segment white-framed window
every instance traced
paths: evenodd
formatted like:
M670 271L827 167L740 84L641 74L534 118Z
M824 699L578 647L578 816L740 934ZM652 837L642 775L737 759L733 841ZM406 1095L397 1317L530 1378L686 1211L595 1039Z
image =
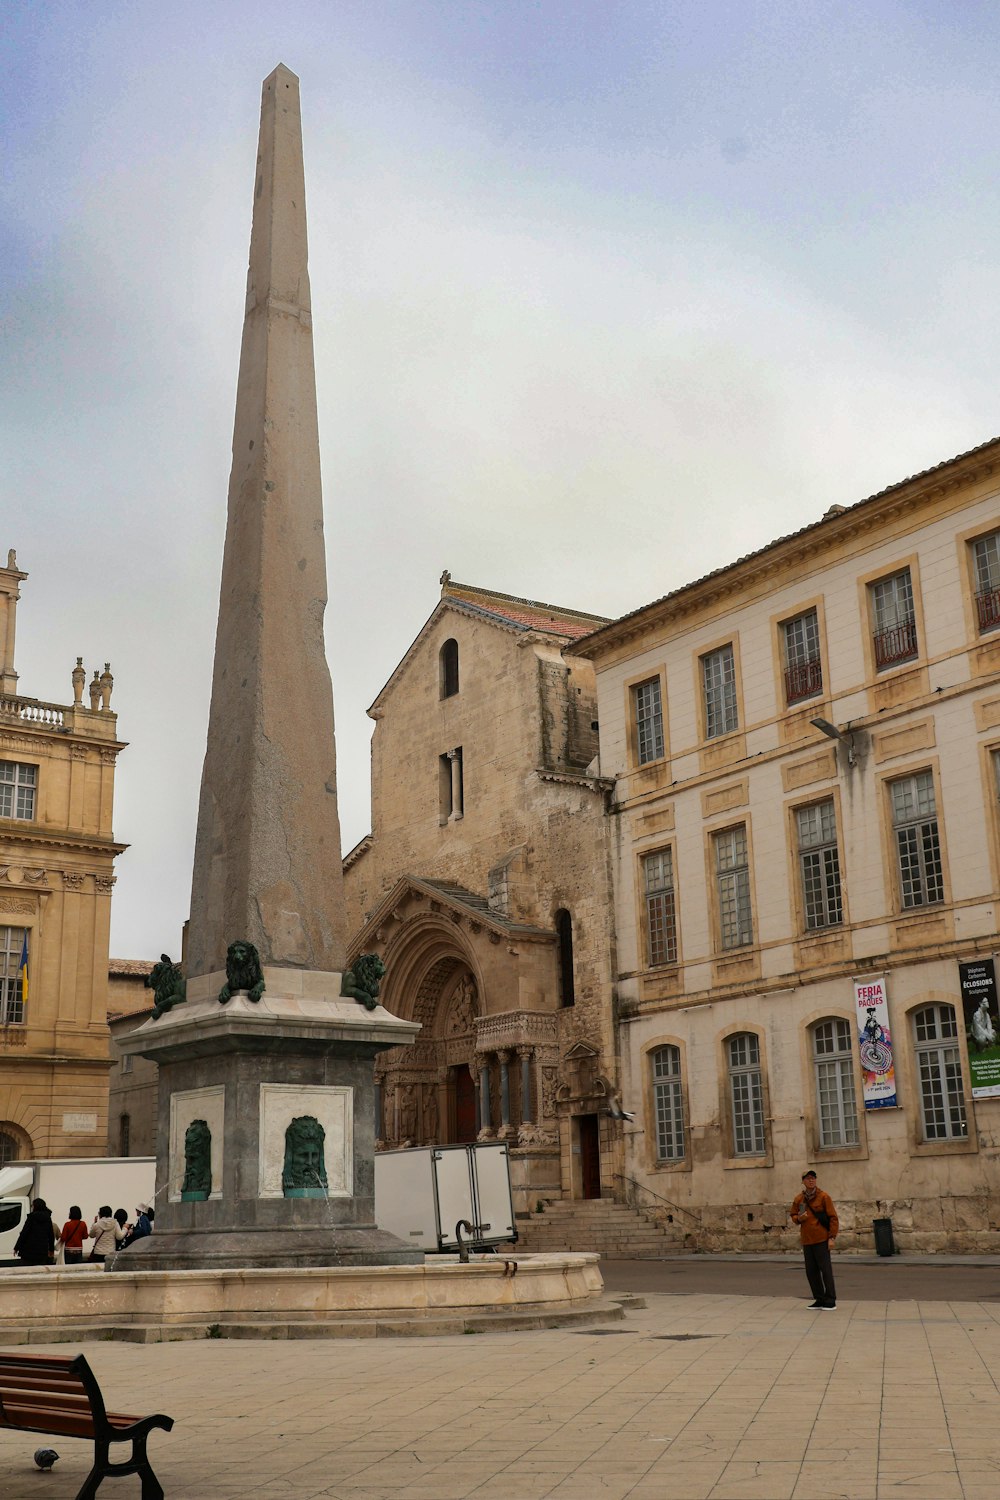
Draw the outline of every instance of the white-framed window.
M0 926L0 1025L22 1024L25 1018L25 1009L20 962L26 936L24 928L6 927Z
M901 903L904 910L942 901L945 897L933 773L927 770L890 782L894 838L896 848Z
M881 670L917 656L916 620L910 568L906 567L897 573L870 585L874 630L873 639L876 668Z
M972 545L975 579L977 616L980 632L986 632L1000 627L1000 530L974 541Z
M705 715L705 738L717 737L736 730L739 725L736 686L734 649L731 643L701 657Z
M726 1042L733 1132L733 1154L738 1157L764 1156L767 1152L766 1130L764 1117L763 1088L759 1041L757 1035L748 1032L731 1036Z
M35 816L37 781L37 766L8 761L0 761L0 817L23 820L33 820Z
M786 703L791 704L821 694L823 686L822 665L820 651L818 614L814 608L782 623L785 665L785 685Z
M720 927L720 945L724 951L753 943L753 933L746 826L742 824L713 835Z
M650 1053L656 1134L657 1161L683 1161L685 1154L685 1140L683 1110L683 1088L680 1051L675 1045L663 1045Z
M672 855L671 849L667 848L645 856L642 861L645 892L647 945L647 959L650 966L673 964L677 961L676 907Z
M842 924L843 912L835 808L833 798L795 810L804 921L807 930L815 930Z
M638 764L642 765L663 758L664 744L661 691L660 678L656 677L636 685L631 689L634 715L636 753Z
M915 1011L912 1016L913 1037L919 1083L922 1137L925 1142L968 1139L957 1014L954 1007L946 1004L934 1004Z
M817 1106L819 1146L825 1149L856 1147L859 1140L851 1025L846 1019L832 1018L817 1024L812 1028L813 1060Z

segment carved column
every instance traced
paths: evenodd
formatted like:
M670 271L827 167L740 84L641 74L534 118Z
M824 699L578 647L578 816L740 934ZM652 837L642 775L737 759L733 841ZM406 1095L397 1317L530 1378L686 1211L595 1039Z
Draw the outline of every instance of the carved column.
M531 1061L533 1054L533 1049L526 1046L520 1046L517 1050L521 1063L521 1124L533 1124L532 1116L531 1095Z
M504 1139L515 1134L510 1117L510 1084L509 1065L512 1054L510 1049L500 1049L497 1054L500 1066L500 1099L501 1121L498 1137Z
M462 817L464 812L463 802L462 771L461 761L456 751L447 751L451 777L451 818L456 819Z
M480 1124L479 1137L488 1139L493 1137L490 1090L491 1080L490 1066L484 1055L480 1060L480 1084L479 1088L480 1110Z

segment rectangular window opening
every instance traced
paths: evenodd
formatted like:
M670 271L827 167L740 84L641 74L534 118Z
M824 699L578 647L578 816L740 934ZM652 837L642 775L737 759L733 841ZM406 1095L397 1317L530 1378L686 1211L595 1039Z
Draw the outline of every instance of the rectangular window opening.
M742 824L713 836L719 913L721 946L725 951L752 944L753 933L746 826Z
M873 640L876 669L881 670L915 658L917 654L916 622L910 569L906 567L896 574L870 585L870 589L874 626Z
M676 911L671 849L665 849L646 856L643 861L645 892L647 940L647 958L650 966L674 964L677 960Z
M735 671L735 657L732 643L701 657L705 718L705 737L712 738L733 732L739 727Z
M637 762L641 765L664 758L664 744L661 687L659 677L632 687L632 695Z
M843 909L834 800L829 800L796 810L800 874L805 928L810 931L843 924Z
M818 612L814 609L783 623L782 628L784 641L786 701L789 705L820 694L823 688L823 679L819 640Z

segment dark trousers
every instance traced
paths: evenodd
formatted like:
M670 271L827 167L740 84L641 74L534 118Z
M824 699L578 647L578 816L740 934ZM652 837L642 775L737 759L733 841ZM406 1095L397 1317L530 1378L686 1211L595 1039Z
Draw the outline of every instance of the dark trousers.
M819 1243L803 1245L804 1262L807 1278L814 1298L817 1302L834 1304L836 1297L830 1250L828 1240Z

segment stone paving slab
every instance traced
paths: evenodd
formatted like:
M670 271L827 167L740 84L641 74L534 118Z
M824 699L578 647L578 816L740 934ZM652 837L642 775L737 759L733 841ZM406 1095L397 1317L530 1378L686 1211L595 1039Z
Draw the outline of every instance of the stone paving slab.
M212 1500L249 1495L263 1500L714 1500L996 1500L1000 1484L1000 1306L990 1302L843 1302L835 1313L812 1312L801 1298L659 1294L615 1327L396 1340L190 1342L149 1345L82 1344L114 1409L167 1412L177 1420L172 1434L154 1433L150 1451L168 1500ZM30 1458L41 1439L0 1429L0 1495L5 1500L62 1500L75 1495L90 1464L89 1444L53 1438L61 1459L50 1476L37 1473ZM135 1479L106 1480L101 1498L131 1500L139 1491Z

